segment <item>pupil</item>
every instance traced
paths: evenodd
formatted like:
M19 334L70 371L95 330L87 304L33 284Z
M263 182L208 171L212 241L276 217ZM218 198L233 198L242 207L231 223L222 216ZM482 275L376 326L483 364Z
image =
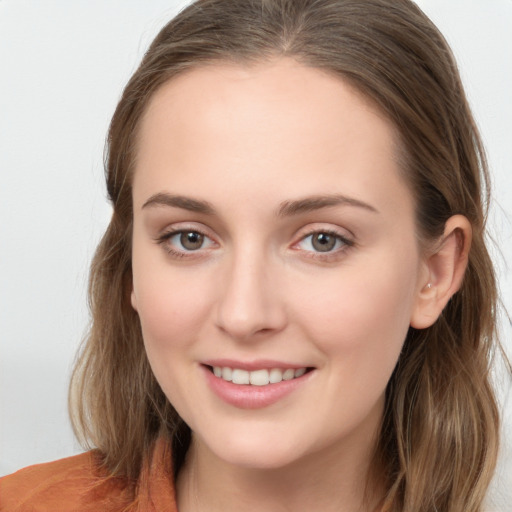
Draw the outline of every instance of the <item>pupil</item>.
M180 241L183 247L189 250L196 250L202 247L204 237L202 234L195 232L183 232L180 237Z
M334 248L336 242L336 238L331 235L324 233L319 233L312 239L312 244L315 249L320 252L328 252Z

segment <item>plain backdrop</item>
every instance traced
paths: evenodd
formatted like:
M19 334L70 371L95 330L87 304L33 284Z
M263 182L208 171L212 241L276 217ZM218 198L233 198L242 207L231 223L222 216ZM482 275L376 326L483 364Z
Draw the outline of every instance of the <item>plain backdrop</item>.
M0 476L30 464L71 455L81 450L73 437L67 415L67 385L74 356L88 321L85 292L89 263L95 246L110 217L103 181L102 152L108 123L124 85L159 28L189 2L166 0L0 0ZM424 0L418 2L446 36L458 60L469 98L488 151L494 182L495 201L490 219L493 235L500 249L493 250L505 305L512 311L512 273L507 264L512 255L512 0ZM512 499L512 400L508 399L511 381L502 375L500 385L506 435L499 473L493 493L496 503L509 504ZM512 342L510 323L502 319L503 343L510 349Z

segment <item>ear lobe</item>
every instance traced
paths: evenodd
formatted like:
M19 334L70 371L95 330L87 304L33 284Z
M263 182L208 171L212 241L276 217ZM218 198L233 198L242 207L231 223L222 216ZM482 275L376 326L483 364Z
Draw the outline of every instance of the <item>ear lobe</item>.
M422 329L429 327L435 322L450 299L460 288L467 265L472 236L472 229L469 220L461 215L454 215L446 222L444 234L425 261L429 277L428 281L419 283L420 288L417 293L416 303L412 312L410 325L415 328Z

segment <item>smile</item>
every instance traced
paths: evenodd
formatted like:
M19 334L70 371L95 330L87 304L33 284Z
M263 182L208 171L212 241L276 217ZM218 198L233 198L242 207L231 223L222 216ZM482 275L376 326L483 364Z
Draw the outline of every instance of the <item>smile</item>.
M276 384L282 381L286 381L301 377L309 370L305 367L295 369L291 368L282 369L278 368L266 369L259 369L252 371L237 368L214 366L211 368L215 376L228 382L240 385L265 386L269 384Z
M293 367L289 365L279 368L280 364L276 360L272 363L267 362L238 363L226 360L222 360L206 362L200 365L207 384L212 392L225 403L241 409L257 409L264 408L282 400L288 396L296 393L314 378L316 367Z

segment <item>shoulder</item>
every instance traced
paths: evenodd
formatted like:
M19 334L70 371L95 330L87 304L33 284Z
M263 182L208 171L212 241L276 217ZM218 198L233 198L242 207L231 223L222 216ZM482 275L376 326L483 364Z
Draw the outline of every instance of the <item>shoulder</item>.
M0 512L8 512L55 512L62 511L89 512L101 510L107 512L121 510L127 507L133 499L133 485L121 478L109 477L101 467L101 462L98 453L93 451L48 463L40 464L28 467L0 479Z

